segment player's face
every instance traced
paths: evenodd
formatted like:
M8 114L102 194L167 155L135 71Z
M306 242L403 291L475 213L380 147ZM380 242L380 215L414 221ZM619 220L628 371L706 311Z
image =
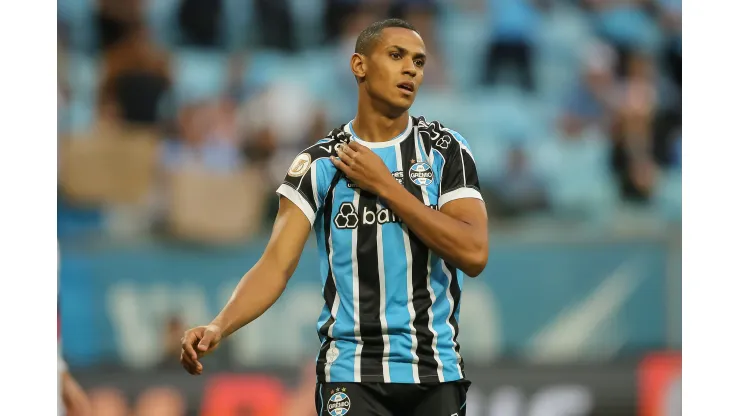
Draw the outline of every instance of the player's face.
M393 107L404 111L410 108L423 81L426 58L425 44L417 32L402 28L386 28L374 47L372 53L366 61L367 65L365 80L367 84L368 91L373 97L381 100Z

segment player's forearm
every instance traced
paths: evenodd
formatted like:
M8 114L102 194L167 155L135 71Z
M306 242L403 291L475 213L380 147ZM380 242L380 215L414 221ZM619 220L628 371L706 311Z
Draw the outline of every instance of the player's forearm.
M269 260L261 259L252 269L243 276L226 305L212 323L222 329L222 336L225 338L240 328L256 319L274 304L284 291L289 277L286 273L273 265Z
M481 237L481 232L472 225L426 206L396 182L395 185L390 185L381 197L395 214L435 253L443 259L449 262L469 276L474 277L480 274L485 266L487 259L487 241Z

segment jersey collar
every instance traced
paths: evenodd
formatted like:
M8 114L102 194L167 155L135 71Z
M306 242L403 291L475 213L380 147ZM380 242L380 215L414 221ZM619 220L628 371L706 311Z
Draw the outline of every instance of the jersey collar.
M403 141L411 133L413 126L413 121L411 116L409 116L407 128L400 134L394 138L390 140L381 142L368 142L361 139L356 135L352 127L353 119L351 120L345 125L344 130L346 133L350 134L353 140L361 144L366 147L371 148L383 148L393 146Z

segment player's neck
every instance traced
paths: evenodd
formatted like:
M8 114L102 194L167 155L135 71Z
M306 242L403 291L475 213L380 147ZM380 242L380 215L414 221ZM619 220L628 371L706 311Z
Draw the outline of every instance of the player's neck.
M360 101L357 114L352 122L351 128L357 136L362 140L368 142L382 142L391 140L405 131L408 126L408 110L397 116L389 116L384 114L372 107L370 103L363 105L362 99Z

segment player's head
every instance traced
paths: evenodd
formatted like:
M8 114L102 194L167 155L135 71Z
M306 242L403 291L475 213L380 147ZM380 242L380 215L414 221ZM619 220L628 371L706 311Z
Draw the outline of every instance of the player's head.
M387 19L372 24L363 30L357 38L355 52L351 59L351 69L358 82L361 94L366 94L372 99L382 103L394 112L404 112L410 108L423 81L423 71L426 60L426 50L422 38L412 25L402 19Z

